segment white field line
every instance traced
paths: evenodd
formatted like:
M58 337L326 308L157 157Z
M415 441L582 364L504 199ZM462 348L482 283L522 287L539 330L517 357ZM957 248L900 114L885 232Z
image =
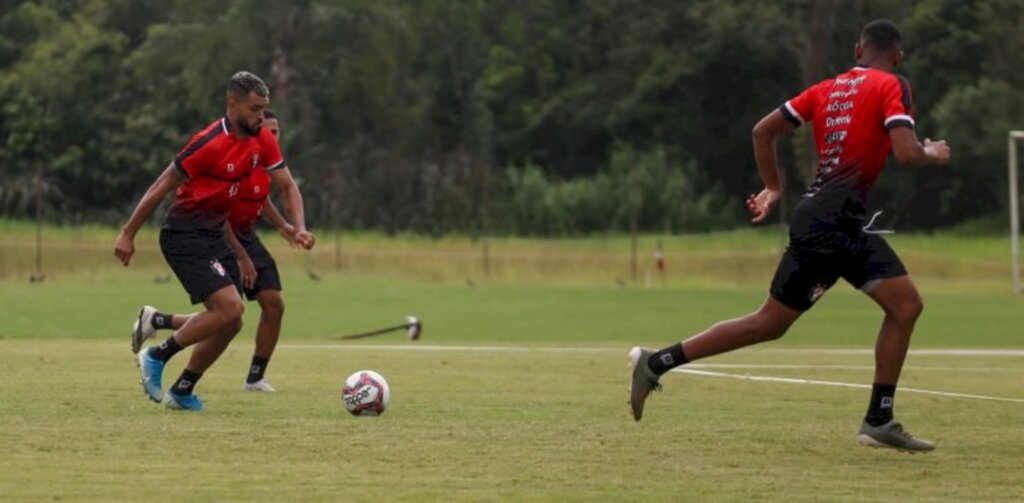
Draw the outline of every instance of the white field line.
M908 354L919 356L986 356L1019 357L1024 356L1024 349L964 349L948 348L946 349L911 349ZM873 349L809 349L787 348L785 349L762 349L756 350L768 353L795 354L834 355L874 355Z
M871 385L819 380L762 376L734 374L682 368L675 368L672 372L711 377L717 377L766 382L779 382L793 384L798 384L870 389ZM1009 402L1024 403L1023 399L979 395L900 387L899 392L906 392L950 397Z
M278 347L294 349L372 350L403 351L454 351L477 352L543 352L570 353L574 352L597 353L627 353L629 349L622 347L591 347L499 346L477 345L433 345L417 343L401 344L348 344L340 342L335 344L279 344ZM965 357L980 356L1024 357L1024 349L911 349L908 354L914 356L961 356ZM764 353L816 355L873 355L873 349L794 349L743 349L744 354Z
M311 344L281 344L277 347L288 349L324 349L341 350L430 351L487 352L515 352L522 353L533 352L566 353L572 352L583 353L613 353L622 352L622 349L587 347L574 348L566 347L527 347L505 346L456 346L434 345L375 345L339 344L333 345ZM822 370L874 370L873 366L868 365L808 364L754 364L732 363L691 363L686 368L759 369ZM904 366L905 370L930 371L1015 372L1024 372L1024 366L1018 367L963 367L941 366ZM801 350L802 354L812 354L805 350Z
M397 345L307 344L283 344L278 346L286 349L420 351L503 352L527 353L532 352L577 353L603 353L622 352L622 349L593 347L563 347L428 345L419 344ZM826 369L831 368L854 369L873 369L869 366L827 365L768 365L740 364L692 364L687 368L675 368L673 372L712 377L722 377L755 381L870 389L871 385L819 380L734 374L693 369L698 366L709 368L717 367L726 368ZM1024 356L1024 350L970 349L929 349L909 351L911 355L952 356ZM899 391L904 392L961 398L1024 403L1024 399L1000 397L901 387ZM806 354L873 354L871 350L829 350L801 349L783 350L754 350L749 352L764 352ZM905 367L905 370L941 370L946 371L989 370L1019 370L1016 368L987 368L925 367L921 368Z
M687 365L687 368L695 368L750 369L815 370L874 370L874 366L868 365L848 365L826 364L815 365L811 364L741 364L719 363L696 363ZM1024 372L1024 366L1016 367L963 367L941 366L904 366L904 370L925 371L941 371L945 372L954 371L987 372Z

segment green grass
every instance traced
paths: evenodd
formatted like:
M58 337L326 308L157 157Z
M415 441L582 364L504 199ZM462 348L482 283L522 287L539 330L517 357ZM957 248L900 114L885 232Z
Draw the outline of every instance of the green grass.
M902 421L941 445L934 454L916 456L861 448L853 438L866 398L866 391L737 381L675 375L665 378L666 391L652 398L645 421L634 424L627 412L622 352L528 352L404 351L369 348L283 346L270 370L279 394L255 395L239 390L248 355L244 344L235 345L200 384L208 409L200 414L172 413L146 401L138 388L136 372L122 344L103 341L3 341L0 375L8 385L2 409L6 425L0 436L0 490L12 499L180 500L184 492L193 501L274 499L307 500L490 500L513 499L576 500L841 500L1012 501L1021 496L1018 438L1020 404L901 394L897 404ZM989 369L958 372L927 370L928 366L965 364L961 358L918 357L908 362L907 385L1020 397L1020 362L993 357L970 362ZM346 415L338 397L341 379L357 368L374 368L389 378L394 391L392 408L380 419L358 419ZM867 383L870 370L800 370L800 376ZM730 361L815 363L806 357L751 351ZM843 361L869 366L869 355Z
M5 500L375 500L828 501L1018 501L1024 496L1018 440L1022 403L898 393L897 414L911 430L940 444L936 453L913 456L859 447L853 438L868 399L868 390L738 380L675 374L665 377L665 391L652 397L644 422L633 423L626 402L625 352L634 344L661 346L699 331L716 320L749 312L763 300L765 286L630 288L584 284L490 283L471 286L456 280L430 281L334 272L318 282L294 273L285 275L286 321L281 345L267 373L280 393L260 396L241 391L257 314L251 304L244 331L198 385L208 407L202 414L171 413L145 400L128 347L127 331L136 308L144 301L178 313L190 309L177 283L153 283L153 269L106 267L57 275L35 286L17 279L0 280L0 418L0 492ZM809 365L795 368L704 367L718 372L871 383L870 353L818 353L807 349L870 348L881 316L869 299L840 285L778 342L699 362L703 364ZM921 283L927 308L915 335L914 348L1020 348L1020 300L994 290L945 288L954 281L936 278ZM1024 356L942 356L911 354L902 384L907 387L1024 399ZM358 419L346 415L338 397L343 378L362 367L385 374L393 388L392 408L380 419ZM332 336L396 324L408 313L424 319L424 340L410 344L399 333L347 344ZM177 377L185 355L172 359L164 381Z
M268 375L280 393L254 396L241 390L259 310L250 303L243 332L198 385L208 409L199 415L168 412L143 398L126 336L137 306L148 302L173 313L193 310L156 249L155 228L140 233L137 258L129 269L119 268L112 256L113 228L45 228L44 283L27 283L34 266L34 226L0 220L0 452L0 500L337 500L865 501L1020 501L1024 496L1017 438L1023 403L898 393L897 413L911 431L940 443L936 453L914 456L861 448L853 439L868 398L868 390L673 374L665 378L666 391L653 397L643 423L633 423L626 402L625 352L635 344L660 347L698 332L716 321L745 314L762 303L783 241L777 228L690 236L640 237L638 283L630 278L630 241L622 236L548 240L488 239L489 271L483 274L483 240L364 233L320 234L320 249L311 255L289 250L272 235L265 236L283 270L287 308L284 331ZM1009 295L1007 244L1004 236L897 235L889 239L912 271L926 305L912 348L1020 348L1020 299ZM881 314L868 299L841 282L780 341L699 362L714 372L870 384L871 349ZM910 354L902 387L1024 399L1024 357ZM393 388L392 408L380 419L356 419L345 414L339 396L342 379L359 368L373 368L387 377ZM424 319L424 340L411 344L399 333L343 344L336 336L400 323L408 313ZM660 239L670 266L664 278L651 271L651 254ZM164 380L174 380L186 358L173 359Z

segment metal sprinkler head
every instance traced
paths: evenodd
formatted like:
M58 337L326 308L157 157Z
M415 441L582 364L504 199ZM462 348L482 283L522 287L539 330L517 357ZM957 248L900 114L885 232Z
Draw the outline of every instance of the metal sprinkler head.
M409 340L418 340L422 331L422 323L417 317L409 315L411 316L406 316L407 324L407 332Z

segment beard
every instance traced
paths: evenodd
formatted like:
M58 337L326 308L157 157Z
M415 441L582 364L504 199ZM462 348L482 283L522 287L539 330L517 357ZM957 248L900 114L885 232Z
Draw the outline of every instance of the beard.
M239 126L247 135L252 136L258 136L258 135L262 126L258 124L254 126L244 122L245 121L238 121L240 122Z

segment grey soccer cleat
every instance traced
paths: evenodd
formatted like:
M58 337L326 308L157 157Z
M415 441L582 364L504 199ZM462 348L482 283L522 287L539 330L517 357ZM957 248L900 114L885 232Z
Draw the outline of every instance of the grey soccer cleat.
M152 338L155 334L156 330L152 324L153 316L158 312L154 307L146 305L140 309L137 319L133 324L131 336L131 347L133 354L138 354L145 340Z
M659 376L652 372L647 364L649 358L655 351L636 346L629 353L631 371L630 404L635 421L641 420L646 399L652 391L656 390L660 391Z
M932 442L917 438L904 430L901 423L891 420L885 424L875 427L863 421L857 438L861 444L873 447L894 449L912 453L933 451L936 447Z

